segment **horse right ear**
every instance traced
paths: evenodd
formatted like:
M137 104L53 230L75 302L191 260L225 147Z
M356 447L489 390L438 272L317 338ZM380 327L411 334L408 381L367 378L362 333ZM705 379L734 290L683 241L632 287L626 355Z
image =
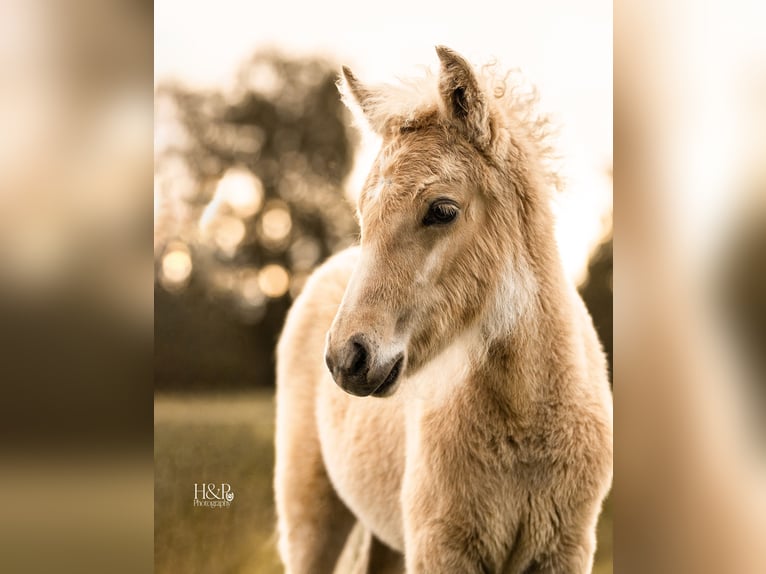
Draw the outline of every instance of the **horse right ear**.
M452 50L444 46L436 46L436 51L441 63L439 82L439 90L445 111L448 117L461 127L468 138L481 149L486 149L491 143L491 122L489 108L486 97L469 63L461 56Z
M362 84L347 66L343 66L342 71L343 81L339 83L339 88L344 102L347 106L358 119L369 125L371 129L377 133L382 133L384 127L380 119L376 113L376 109L379 99L374 92Z

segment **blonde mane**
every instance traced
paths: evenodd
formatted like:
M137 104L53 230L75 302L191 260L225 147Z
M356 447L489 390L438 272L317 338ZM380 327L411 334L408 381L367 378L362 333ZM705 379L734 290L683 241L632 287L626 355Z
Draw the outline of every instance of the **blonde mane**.
M495 60L473 70L491 107L496 111L515 141L522 144L539 168L542 181L556 190L561 190L562 179L558 169L559 158L554 143L557 132L549 114L540 111L538 90L526 78L518 68L504 69ZM367 86L368 98L362 111L347 82L342 79L337 83L344 102L352 112L357 125L379 133L417 125L420 120L440 110L442 106L438 83L438 74L425 67L420 77L398 78L398 84L382 83Z

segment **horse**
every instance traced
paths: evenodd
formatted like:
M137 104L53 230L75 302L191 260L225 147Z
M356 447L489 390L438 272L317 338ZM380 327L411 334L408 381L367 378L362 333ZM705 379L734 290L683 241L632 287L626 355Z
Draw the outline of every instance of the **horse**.
M288 574L332 573L352 528L358 523L372 539L365 571L421 573L583 573L592 571L597 519L612 479L612 399L604 354L589 313L563 269L554 237L551 204L554 190L546 123L534 109L533 98L492 67L475 68L454 50L438 45L439 71L397 84L366 85L344 66L338 83L346 103L380 142L380 150L357 200L360 243L331 257L312 274L289 312L277 348L275 496L279 552Z

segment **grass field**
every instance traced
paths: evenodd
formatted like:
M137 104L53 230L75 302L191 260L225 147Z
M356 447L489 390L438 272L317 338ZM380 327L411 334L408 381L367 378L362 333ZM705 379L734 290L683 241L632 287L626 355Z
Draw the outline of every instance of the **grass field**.
M160 574L269 574L283 572L276 555L274 533L274 512L272 500L273 436L274 428L273 395L267 392L221 396L158 396L155 400L155 573ZM235 496L229 508L194 507L194 483L229 483ZM607 504L599 528L599 546L594 574L612 573L611 505Z

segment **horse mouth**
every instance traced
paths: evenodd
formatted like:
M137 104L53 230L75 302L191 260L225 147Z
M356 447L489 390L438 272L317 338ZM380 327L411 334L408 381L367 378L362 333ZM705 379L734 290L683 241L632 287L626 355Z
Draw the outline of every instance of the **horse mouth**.
M372 393L373 396L378 397L384 397L388 395L397 381L402 369L404 358L402 355L396 362L387 376L384 380Z

